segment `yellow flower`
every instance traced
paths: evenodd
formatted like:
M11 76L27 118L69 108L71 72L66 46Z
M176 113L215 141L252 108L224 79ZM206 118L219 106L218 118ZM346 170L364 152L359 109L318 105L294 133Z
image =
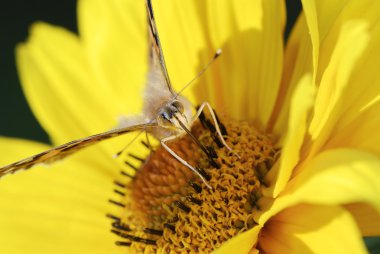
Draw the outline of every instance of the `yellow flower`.
M257 224L225 242L215 253L366 253L361 237L380 235L380 133L378 129L380 125L380 80L378 76L380 41L380 2L368 0L303 1L304 11L298 20L284 51L282 37L285 20L284 2L263 1L227 1L192 1L154 2L158 27L170 76L177 90L196 74L216 48L223 47L224 54L194 86L184 92L195 103L209 101L217 111L238 120L248 121L276 142L275 147L281 147L280 155L263 182L267 187L260 187L261 196L251 214ZM142 105L141 93L147 70L147 49L145 8L141 1L113 0L80 0L79 5L79 37L59 27L39 23L34 25L28 42L17 48L18 67L26 96L35 114L55 145L115 127L119 116L132 115L140 112ZM52 165L50 169L40 167L0 180L0 245L3 253L127 253L129 248L113 245L117 237L109 233L110 226L105 214L113 212L108 202L120 165L111 157L132 137L121 137L87 149L63 161ZM29 141L6 138L0 138L1 151L0 160L4 164L44 150L51 146ZM142 155L142 149L133 152Z

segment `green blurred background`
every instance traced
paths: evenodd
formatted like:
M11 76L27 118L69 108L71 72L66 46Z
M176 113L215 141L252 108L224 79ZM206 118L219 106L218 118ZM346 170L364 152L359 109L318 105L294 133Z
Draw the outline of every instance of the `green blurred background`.
M0 135L7 136L31 139L45 142L49 142L47 135L37 122L30 110L23 95L15 66L14 51L15 45L23 41L27 38L29 26L36 21L44 21L53 24L63 26L74 32L77 32L76 21L76 0L53 1L49 0L15 0L11 1L3 1L0 5L0 83L0 113L1 117L0 126ZM286 36L287 35L301 8L299 1L287 0L288 20ZM380 254L380 238L370 238L365 239L370 252Z

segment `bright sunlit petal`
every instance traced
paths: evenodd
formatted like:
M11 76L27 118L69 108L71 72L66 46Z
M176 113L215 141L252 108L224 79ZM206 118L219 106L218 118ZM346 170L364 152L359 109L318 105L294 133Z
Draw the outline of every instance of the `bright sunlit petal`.
M264 227L260 237L260 249L267 253L279 254L286 253L342 253L367 253L364 244L360 237L360 233L356 226L354 221L348 212L338 206L299 205L288 209L274 216Z
M109 0L105 1L99 0L82 0L78 2L78 19L80 36L83 43L85 56L88 60L88 64L100 85L107 88L115 99L114 103L117 107L117 111L119 115L123 114L127 115L140 113L142 105L140 97L135 95L142 95L146 80L147 65L148 59L148 37L144 5L140 1L128 0Z
M282 155L275 165L269 173L267 178L271 187L264 192L266 196L272 196L276 197L284 188L292 175L292 171L299 161L301 147L306 133L309 115L314 102L314 88L313 88L310 76L306 76L301 79L293 96L290 111L287 133L284 138L283 144Z
M90 248L92 253L123 253L111 243L115 238L108 233L109 223L104 214L104 210L109 194L107 190L111 190L112 184L104 172L93 170L94 164L86 159L90 156L85 154L70 160L58 163L53 166L38 166L30 170L1 178L0 191L0 226L2 233L0 239L1 248L4 253L37 253L86 253ZM0 148L2 152L0 158L1 164L15 160L26 154L32 154L47 149L47 146L22 140L0 138ZM102 162L98 160L95 164L99 166Z
M289 182L286 188L274 202L269 211L263 213L259 220L263 223L275 214L287 207L302 203L308 203L326 205L347 204L361 202L372 206L375 210L380 211L380 186L378 183L378 169L380 166L380 160L374 155L360 151L345 149L337 149L324 152L317 156Z
M26 95L34 113L50 136L55 144L61 144L68 141L112 128L116 124L117 116L112 114L116 111L115 104L107 103L113 98L107 89L98 85L97 81L93 77L88 67L78 39L71 33L64 29L41 23L33 25L28 43L19 45L17 49L17 62L19 73Z
M261 229L261 226L255 226L255 227L245 232L240 234L237 236L226 242L219 248L215 251L211 252L214 254L227 254L231 253L242 254L251 253L250 250L255 247L254 246L256 243L258 236L259 233Z

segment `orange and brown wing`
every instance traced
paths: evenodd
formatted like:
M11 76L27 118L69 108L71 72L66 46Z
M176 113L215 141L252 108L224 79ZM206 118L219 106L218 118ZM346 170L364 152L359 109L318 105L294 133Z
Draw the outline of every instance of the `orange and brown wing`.
M143 124L117 129L94 135L80 139L75 140L40 153L8 165L4 166L0 168L0 177L10 173L14 173L20 170L24 169L28 169L37 164L49 164L55 161L60 160L82 149L92 145L96 144L101 141L139 130L144 131L148 131L152 128L159 127L154 123L150 123L146 124Z

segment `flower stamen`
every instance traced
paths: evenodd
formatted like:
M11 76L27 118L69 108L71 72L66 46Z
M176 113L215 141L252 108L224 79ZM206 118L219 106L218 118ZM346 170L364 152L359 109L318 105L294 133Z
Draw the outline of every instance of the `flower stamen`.
M129 178L133 180L135 178L133 176L122 170L121 169L120 174Z
M132 243L130 242L116 241L115 244L119 246L127 246L127 247L131 246Z
M186 213L189 213L191 210L191 208L187 206L183 203L180 201L174 201L174 205L178 207L178 208L182 210Z
M138 171L138 168L129 162L128 161L124 161L124 163L136 172Z
M115 180L114 183L115 185L124 189L126 188L126 185L121 183L120 182Z
M132 231L130 227L128 225L124 224L119 221L116 221L112 223L112 227L116 228L116 229L124 231L128 231L128 232Z
M163 230L152 229L150 228L146 228L142 231L147 234L151 234L161 236L163 235Z
M118 194L119 195L124 197L125 195L125 193L116 189L114 189L114 193Z
M108 201L112 204L125 208L126 206L126 205L120 202L110 199Z
M120 218L112 215L106 216L114 220L112 232L131 242L116 243L121 246L129 246L132 253L181 252L199 253L210 252L232 237L251 228L256 225L252 215L253 211L260 209L258 202L261 197L261 187L266 185L264 179L274 162L278 152L270 138L256 130L249 123L225 120L226 127L217 119L224 137L234 151L227 149L220 141L218 136L214 134L215 127L205 115L201 113L200 120L193 125L192 131L193 139L185 136L168 144L172 150L194 167L213 189L207 188L197 175L175 159L164 149L160 147L154 149L146 161L136 156L131 156L141 162L142 166L136 170L131 167L135 173L126 184L115 181L116 186L126 191L115 190L116 194L124 200L120 202L111 202L117 205L125 207ZM209 153L202 151L197 144L193 142L194 137L206 147ZM151 151L152 147L143 144ZM238 151L239 157L235 156ZM129 225L124 224L127 220Z
M136 236L128 234L115 230L111 230L111 232L121 237L129 240L133 242L136 242L151 245L156 245L156 241L155 240L143 238Z

